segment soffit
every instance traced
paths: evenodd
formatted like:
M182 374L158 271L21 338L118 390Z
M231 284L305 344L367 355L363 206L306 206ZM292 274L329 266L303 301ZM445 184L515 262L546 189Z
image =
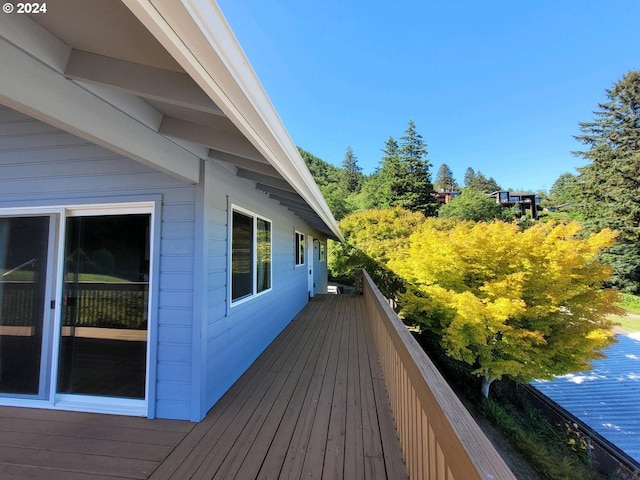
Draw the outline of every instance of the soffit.
M47 2L47 14L30 14L31 19L66 45L69 49L69 59L62 73L69 80L87 88L93 93L160 134L201 158L208 158L229 164L236 168L237 176L267 194L318 230L334 238L339 236L295 189L264 156L203 90L199 87L165 48L122 2L113 0L52 0ZM296 194L295 200L282 195L282 189ZM118 97L112 97L108 91L117 92ZM228 73L224 73L227 82L230 77ZM279 191L272 191L273 183Z
M177 72L185 72L181 67L129 10L121 1L111 0L47 0L47 14L35 14L29 15L33 20L73 49L92 53Z

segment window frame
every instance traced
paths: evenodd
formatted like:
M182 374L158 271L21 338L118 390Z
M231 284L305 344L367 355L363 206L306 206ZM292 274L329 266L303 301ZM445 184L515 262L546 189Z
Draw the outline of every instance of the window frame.
M229 237L228 270L229 280L228 295L229 305L233 307L270 292L273 288L273 222L269 218L232 203L229 212ZM234 212L251 219L252 230L251 241L251 289L249 293L234 299L233 296L233 238L233 224ZM268 287L258 291L258 222L259 220L268 224L269 240L270 245L269 252L269 258Z
M294 263L295 267L300 267L306 265L306 235L301 232L296 230L294 233Z

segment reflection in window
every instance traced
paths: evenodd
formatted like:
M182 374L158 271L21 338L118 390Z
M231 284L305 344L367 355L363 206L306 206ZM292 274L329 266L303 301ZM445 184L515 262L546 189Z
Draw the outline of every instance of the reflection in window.
M257 260L256 264L257 274L257 278L256 291L259 293L268 289L271 287L271 223L258 217L257 222Z
M295 265L304 265L305 261L305 241L304 234L297 232L295 234Z
M272 256L271 243L271 221L246 213L234 210L232 214L231 265L231 298L232 302L269 290L271 286L271 261Z
M253 238L253 218L235 211L233 213L232 240L232 301L252 294L253 262L253 250L252 246Z
M145 398L150 256L150 214L117 215L68 217L66 223L65 261L64 274L64 296L62 300L62 322L58 372L57 393L121 397L141 399Z
M0 393L39 394L39 387L43 330L43 317L45 310L45 290L50 218L46 216L0 218Z

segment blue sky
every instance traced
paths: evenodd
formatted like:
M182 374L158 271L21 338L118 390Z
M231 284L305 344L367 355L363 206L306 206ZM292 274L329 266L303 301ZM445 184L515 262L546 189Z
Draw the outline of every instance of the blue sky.
M427 145L434 176L442 162L450 166L460 183L468 166L495 178L502 188L548 190L559 175L585 163L569 152L582 148L572 136L579 133L578 122L592 120L599 101L605 101L605 91L630 70L640 69L640 0L506 0L500 1L340 0L217 0L221 8L294 142L322 159L340 165L348 145L352 147L365 174L377 168L388 136L399 139L412 119Z

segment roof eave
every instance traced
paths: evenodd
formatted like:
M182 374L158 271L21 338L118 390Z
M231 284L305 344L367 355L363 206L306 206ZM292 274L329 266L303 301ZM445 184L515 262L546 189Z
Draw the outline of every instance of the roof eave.
M275 169L306 201L337 240L345 240L324 198L279 117L217 4L207 0L122 0L126 5L243 134Z

